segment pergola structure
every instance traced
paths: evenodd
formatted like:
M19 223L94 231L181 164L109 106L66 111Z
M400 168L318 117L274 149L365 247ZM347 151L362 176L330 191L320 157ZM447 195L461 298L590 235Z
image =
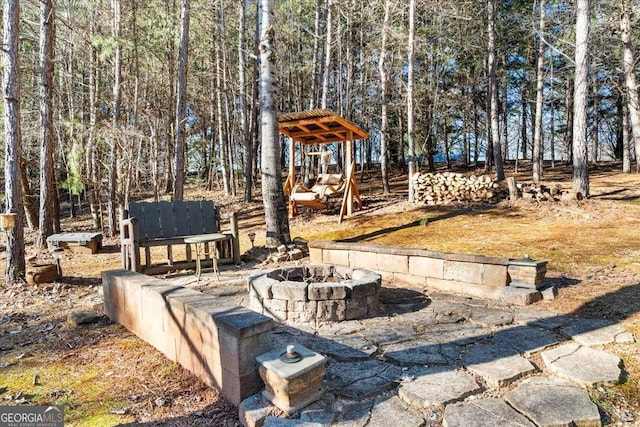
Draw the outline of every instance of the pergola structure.
M279 116L279 132L290 139L289 173L284 186L284 193L290 196L290 213L293 214L291 196L296 182L295 169L295 151L296 143L300 143L302 147L308 145L339 143L346 143L345 159L346 185L341 205L339 223L345 216L352 215L356 203L358 208L362 206L357 183L355 177L355 165L353 141L368 138L369 134L355 124L331 111L326 109L317 109L304 112L284 114Z

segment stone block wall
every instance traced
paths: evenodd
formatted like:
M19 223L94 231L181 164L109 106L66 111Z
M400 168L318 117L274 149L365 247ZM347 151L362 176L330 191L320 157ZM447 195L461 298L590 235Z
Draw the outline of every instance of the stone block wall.
M195 374L206 383L217 388L229 400L237 406L246 397L252 395L263 387L255 360L258 355L270 349L268 338L274 322L266 316L240 306L220 306L220 300L197 291L168 283L163 280L126 270L114 270L102 272L105 312L112 321L120 323L133 333L159 350L169 359L178 363Z
M379 292L381 285L381 275L368 270L323 264L310 265L302 267L282 268L247 278L251 308L257 312L268 316L276 320L294 325L302 323L335 322L358 319L376 312L378 308Z
M428 250L356 243L315 241L309 243L310 262L326 263L373 270L381 274L383 281L409 284L428 287L469 296L503 300L509 303L524 305L541 300L542 296L539 291L547 269L547 261L537 261L529 258L515 259L467 254L454 254Z

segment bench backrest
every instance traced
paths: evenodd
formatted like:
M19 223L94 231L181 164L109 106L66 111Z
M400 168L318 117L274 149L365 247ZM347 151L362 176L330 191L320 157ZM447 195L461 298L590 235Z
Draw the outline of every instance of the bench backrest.
M219 215L212 201L161 201L157 202L149 202L129 203L128 209L129 217L138 219L139 236L141 240L146 240L162 238L170 238L184 236L215 233L220 230Z

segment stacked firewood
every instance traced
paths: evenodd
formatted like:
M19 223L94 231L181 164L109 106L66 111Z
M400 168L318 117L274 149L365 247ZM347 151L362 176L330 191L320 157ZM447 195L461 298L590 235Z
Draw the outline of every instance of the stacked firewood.
M563 190L559 184L548 186L540 184L528 183L516 183L520 197L524 199L534 199L538 201L559 201L569 195L569 192Z
M489 175L478 176L472 175L467 177L459 173L446 172L444 173L418 173L413 177L414 191L414 199L416 203L424 203L430 205L444 205L456 202L487 202L494 203L504 199L508 196L508 190L496 182Z

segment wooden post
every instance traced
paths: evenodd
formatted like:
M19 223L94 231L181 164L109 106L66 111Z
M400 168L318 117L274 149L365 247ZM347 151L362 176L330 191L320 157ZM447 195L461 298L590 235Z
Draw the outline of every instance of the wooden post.
M510 201L514 201L518 199L518 192L517 185L516 181L514 177L508 177L507 180L507 185L508 183Z
M230 220L231 234L233 235L232 244L233 257L233 261L235 265L240 265L240 256L239 237L238 216L238 212L231 212L230 216Z
M346 150L348 177L347 176L348 184L346 191L348 192L347 199L347 206L346 212L347 216L352 215L353 211L353 178L354 169L352 166L354 162L353 147L353 133L350 129L347 133Z
M285 194L291 194L296 181L295 172L295 143L294 139L290 137L289 140L290 141L289 148L290 159L289 160L289 167L288 176L283 189Z

